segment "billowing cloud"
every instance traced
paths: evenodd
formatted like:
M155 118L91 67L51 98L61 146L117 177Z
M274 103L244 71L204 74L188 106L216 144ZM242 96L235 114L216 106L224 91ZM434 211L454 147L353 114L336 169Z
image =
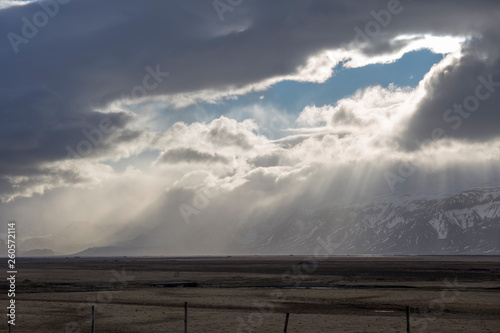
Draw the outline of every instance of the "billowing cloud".
M475 37L466 43L460 55L439 67L439 73L426 82L425 89L426 93L408 125L408 129L403 136L405 146L412 149L419 146L423 142L438 140L444 137L473 141L486 141L500 136L498 128L500 117L497 108L500 102L500 31L493 31L487 30L479 37Z
M191 148L179 148L177 149L172 149L165 152L159 157L159 161L163 163L180 163L184 162L191 163L218 163L216 162L224 163L228 163L227 159L217 154L209 154L211 153L197 151Z
M500 73L498 21L500 10L497 0L428 2L387 0L365 2L337 1L245 1L231 11L218 12L211 2L150 0L144 3L130 0L52 0L17 6L15 1L0 1L0 30L2 37L0 55L0 199L3 203L1 218L19 215L30 221L36 220L36 212L22 212L22 205L40 200L50 207L66 204L59 219L75 220L77 215L104 224L113 219L131 227L108 242L132 242L142 233L153 236L148 240L160 244L167 239L181 247L184 239L205 239L203 244L216 243L223 233L230 239L237 227L277 220L301 211L393 190L426 190L498 180L499 132ZM402 87L395 84L366 86L330 105L309 105L299 112L284 113L269 102L232 109L226 115L207 111L205 120L160 125L162 113L184 112L183 107L205 103L217 106L286 81L323 83L335 76L337 69L395 62L406 53L424 48L445 55L416 87ZM90 213L81 208L79 198L97 209ZM50 212L42 221L57 217ZM131 207L121 210L124 201ZM107 201L101 208L98 200Z
M28 4L31 1L27 1L9 0L0 0L0 9L2 9L13 6L19 6Z

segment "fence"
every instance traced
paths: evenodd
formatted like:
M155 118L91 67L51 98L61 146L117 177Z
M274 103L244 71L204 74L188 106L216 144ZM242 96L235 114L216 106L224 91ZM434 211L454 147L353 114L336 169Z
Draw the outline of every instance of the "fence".
M184 302L184 333L188 333L188 302ZM95 333L95 322L96 324L95 317L95 306L92 306L91 311L91 333ZM406 305L406 329L407 333L410 333L410 307ZM290 314L288 311L285 316L285 320L283 332L287 333L288 329L288 325L290 316ZM12 333L12 327L10 323L8 325L8 333Z

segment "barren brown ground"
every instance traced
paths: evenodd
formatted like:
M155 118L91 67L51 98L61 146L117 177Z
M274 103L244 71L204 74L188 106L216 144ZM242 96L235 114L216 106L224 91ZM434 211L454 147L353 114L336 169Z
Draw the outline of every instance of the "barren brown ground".
M91 305L96 306L96 332L184 332L184 301L189 303L188 321L189 332L282 332L286 312L291 313L287 332L406 332L405 306L410 305L412 332L500 332L500 257L320 257L316 259L298 256L248 256L242 257L152 258L77 258L21 259L17 262L16 325L12 332L90 332ZM183 281L197 281L201 286L193 288L170 288L150 287L148 283ZM3 305L8 305L4 296Z

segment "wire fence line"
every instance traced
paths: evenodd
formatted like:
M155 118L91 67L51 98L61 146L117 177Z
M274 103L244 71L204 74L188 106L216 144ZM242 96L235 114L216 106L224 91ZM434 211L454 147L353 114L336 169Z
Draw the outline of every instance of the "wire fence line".
M84 332L89 330L93 333L97 332L96 331L96 326L98 318L96 318L96 306L92 305L88 314L89 319L84 322L89 323L87 328L83 325L79 327L76 332ZM189 333L188 311L189 312L188 302L184 302L184 304L178 307L183 307L184 311L184 333ZM283 332L286 333L288 332L290 317L293 314L287 310L284 317ZM411 327L410 322L410 306L405 306L406 316L406 333L410 333ZM8 332L11 333L15 332L14 327L9 322L8 327ZM240 326L236 330L237 333L244 332ZM68 315L62 314L54 314L54 313L50 315L61 316L65 317ZM246 332L253 332L252 328L248 328ZM66 327L66 333L70 332Z

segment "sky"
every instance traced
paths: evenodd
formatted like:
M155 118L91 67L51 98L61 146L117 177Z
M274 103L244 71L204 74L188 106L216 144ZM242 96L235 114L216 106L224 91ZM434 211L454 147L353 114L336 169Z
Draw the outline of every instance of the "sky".
M175 234L196 233L198 224L219 226L217 235L206 235L208 241L217 243L222 232L230 239L234 228L268 222L271 217L295 209L307 211L381 195L452 193L477 186L500 184L500 112L500 6L497 0L390 1L236 0L197 1L69 0L22 1L0 0L0 221L17 220L24 237L54 234L77 223L99 226L98 236L107 235L102 244L111 242L107 230L121 230L120 239L161 230L175 230Z

